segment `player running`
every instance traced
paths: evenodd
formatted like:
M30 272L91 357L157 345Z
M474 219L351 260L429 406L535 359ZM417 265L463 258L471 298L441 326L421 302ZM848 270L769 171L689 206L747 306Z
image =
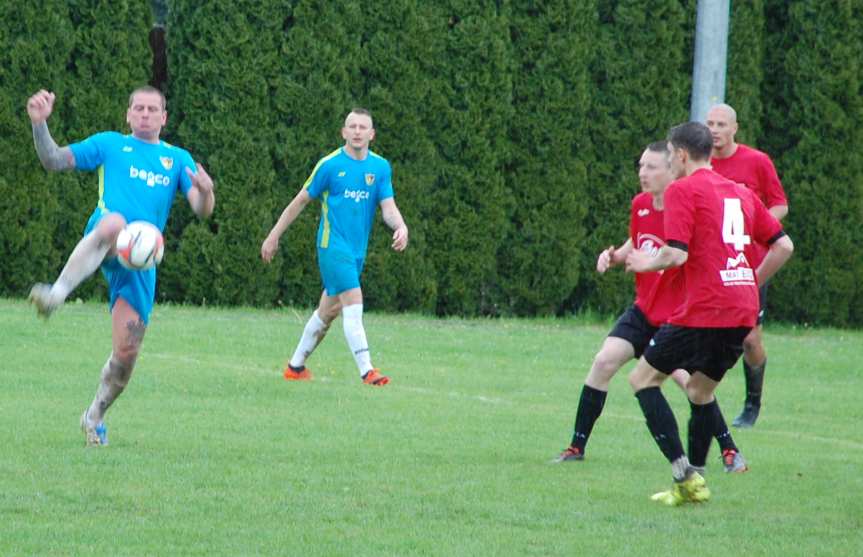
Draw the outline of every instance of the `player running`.
M640 356L659 327L682 302L684 285L679 269L671 269L665 272L636 273L636 298L634 303L620 316L595 357L581 392L571 443L554 461L569 462L584 460L586 446L595 423L602 413L611 379L625 363ZM609 247L600 254L597 263L597 271L603 273L612 266L623 264L633 248L654 256L665 243L663 220L663 194L672 180L667 141L651 143L642 154L639 163L639 179L642 191L632 199L630 215L630 236L620 248ZM721 415L716 432L726 472L744 472L749 469L735 444ZM681 369L672 373L671 377L685 392L689 374Z
M672 489L654 495L653 499L669 505L706 501L711 495L702 476L710 444L720 413L713 393L727 370L733 366L743 351L742 343L756 322L758 310L758 286L770 278L792 256L793 244L783 231L779 222L750 190L721 176L710 169L710 155L713 143L709 128L702 124L690 122L671 129L669 136L672 174L679 179L669 185L665 193L664 227L666 243L654 257L634 249L626 259L627 269L634 272L652 272L682 266L686 285L684 302L654 336L629 378L653 438L671 465L674 482ZM691 410L688 435L689 457L684 453L675 417L660 388L669 374L681 368L691 371L687 389ZM751 269L752 248L755 242L770 246L767 254L757 269Z

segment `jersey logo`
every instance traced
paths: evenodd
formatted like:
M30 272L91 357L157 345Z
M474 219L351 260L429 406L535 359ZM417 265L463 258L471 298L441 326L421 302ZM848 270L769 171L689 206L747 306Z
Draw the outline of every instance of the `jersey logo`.
M375 179L375 175L370 173L366 173L368 174L365 174L365 181L367 185L368 186L372 186L374 183Z
M346 175L346 171L341 171L338 173L338 177L344 177Z
M646 253L651 256L655 257L663 245L665 245L662 239L652 234L647 234L639 233L637 237L637 246L639 250Z
M172 168L173 164L173 158L171 157L159 157L160 160L162 165L165 169L165 170L169 170Z
M735 268L740 265L745 263L748 268L749 264L747 259L744 254L745 253L740 252L735 258L727 258L726 268L730 269Z
M122 151L128 153L133 151L133 149L132 147L127 145L122 148Z
M640 209L637 213L638 216L641 217L648 216L646 215L650 214L650 210L646 208L642 209Z
M720 277L724 286L755 285L755 278L753 270L749 266L748 260L741 251L735 258L727 257L726 269L720 271Z

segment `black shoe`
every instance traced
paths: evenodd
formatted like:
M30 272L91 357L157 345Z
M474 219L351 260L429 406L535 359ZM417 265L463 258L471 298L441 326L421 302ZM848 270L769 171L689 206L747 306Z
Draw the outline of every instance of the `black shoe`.
M749 428L754 426L760 411L760 404L756 404L748 401L744 404L744 408L740 415L733 420L732 425L739 428Z

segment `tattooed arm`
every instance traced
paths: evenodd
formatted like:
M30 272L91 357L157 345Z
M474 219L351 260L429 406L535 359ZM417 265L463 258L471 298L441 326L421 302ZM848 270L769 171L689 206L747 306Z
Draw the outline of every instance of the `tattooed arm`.
M44 90L41 90L28 99L27 109L32 125L35 148L41 163L46 170L55 171L70 169L75 167L74 155L69 147L59 147L51 136L47 126L47 119L52 113L55 95Z

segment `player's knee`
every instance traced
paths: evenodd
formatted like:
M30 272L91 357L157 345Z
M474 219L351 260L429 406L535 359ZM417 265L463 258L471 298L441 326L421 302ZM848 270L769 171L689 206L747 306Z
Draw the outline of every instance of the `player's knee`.
M616 358L604 351L601 351L595 356L591 370L591 374L605 380L610 379L619 370L621 363Z
M762 339L760 333L755 332L754 331L744 339L743 344L743 348L746 353L750 353L759 352L763 350L762 345Z
M123 370L128 370L130 373L136 362L140 349L140 345L128 344L120 348L114 350L114 354L112 359L112 363L116 363L117 366Z
M126 226L126 221L124 217L118 213L109 213L98 222L97 232L102 239L110 242L114 242L122 229Z

